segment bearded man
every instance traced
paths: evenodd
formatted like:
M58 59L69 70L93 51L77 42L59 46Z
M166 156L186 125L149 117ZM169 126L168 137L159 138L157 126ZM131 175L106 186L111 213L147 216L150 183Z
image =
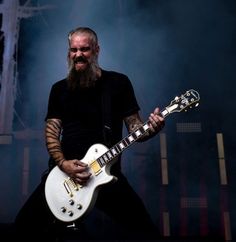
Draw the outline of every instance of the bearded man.
M130 80L125 74L105 70L99 66L98 59L100 48L98 42L97 34L91 29L87 27L80 27L69 32L68 39L69 44L68 55L68 73L67 77L53 84L50 92L47 113L45 119L45 140L50 159L48 172L44 175L41 183L20 211L16 219L17 227L22 229L26 226L34 231L39 232L54 239L66 235L58 232L65 231L61 228L75 227L82 231L81 227L87 229L81 238L90 239L141 239L145 240L158 238L160 234L140 198L128 182L121 169L121 154L124 147L129 145L135 140L141 143L156 135L164 126L164 119L157 108L149 115L148 125L141 135L133 133L144 124L139 113L140 109ZM73 223L63 222L53 213L51 207L55 204L48 204L45 197L45 181L55 167L59 172L68 176L79 189L87 189L82 198L91 197L90 190L91 181L98 181L100 177L108 174L114 177L113 182L102 184L97 183L98 193L92 194L94 206L110 219L111 223L103 225L112 229L103 235L94 228L90 233L88 230L87 216L77 220L73 220L73 213L68 213L72 218ZM99 165L104 166L111 157L105 156L97 162L98 168L92 167L86 159L93 144L102 144L109 148L114 147L109 154L116 159L109 168L102 170ZM131 135L125 141L116 146L122 139L123 123ZM67 215L67 207L63 207L61 216ZM99 152L100 145L95 147L94 153ZM92 205L90 213L94 212ZM82 204L79 209L83 209Z

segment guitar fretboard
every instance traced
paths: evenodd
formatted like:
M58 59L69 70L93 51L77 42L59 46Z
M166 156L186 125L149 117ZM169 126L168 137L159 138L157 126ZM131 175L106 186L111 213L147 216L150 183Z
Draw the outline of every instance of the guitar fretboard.
M115 145L97 159L97 162L101 168L111 161L115 158L122 152L146 133L150 129L149 126L149 121L147 121L139 128L132 132ZM161 116L165 117L174 112L179 112L185 110L193 104L196 103L195 107L196 106L197 106L200 99L199 93L196 91L192 89L190 89L184 94L179 97L175 97L175 98L170 104L170 105L163 109L160 113Z
M128 135L115 145L112 147L110 149L97 159L97 161L101 168L111 161L124 151L127 148L145 134L150 129L149 126L149 121L147 121L140 127ZM162 112L161 110L161 115L164 117L168 115L169 113L166 108Z

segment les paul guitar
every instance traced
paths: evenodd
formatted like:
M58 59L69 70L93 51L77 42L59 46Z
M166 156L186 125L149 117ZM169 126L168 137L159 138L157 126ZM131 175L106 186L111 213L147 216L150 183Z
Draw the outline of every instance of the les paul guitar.
M95 144L90 147L84 157L81 161L88 164L89 169L92 175L86 185L81 186L81 185L75 183L67 174L60 170L58 166L54 167L48 175L45 185L45 194L47 203L52 213L60 220L66 222L71 222L80 218L89 212L93 208L100 186L110 182L117 178L110 174L110 169L117 159L118 156L127 148L136 141L149 130L148 121L139 128L124 138L119 142L109 149L102 144ZM196 106L199 104L200 97L198 92L192 89L190 89L180 96L174 98L168 106L161 111L161 115L165 117L174 112L180 112Z

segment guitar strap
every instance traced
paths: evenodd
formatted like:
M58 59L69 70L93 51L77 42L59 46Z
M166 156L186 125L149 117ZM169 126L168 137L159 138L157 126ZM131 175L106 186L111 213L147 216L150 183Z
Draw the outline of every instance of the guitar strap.
M111 111L111 89L110 91L111 86L110 83L112 82L110 81L106 71L102 70L102 109L103 127L103 135L105 143L106 146L111 147L112 141L112 130Z

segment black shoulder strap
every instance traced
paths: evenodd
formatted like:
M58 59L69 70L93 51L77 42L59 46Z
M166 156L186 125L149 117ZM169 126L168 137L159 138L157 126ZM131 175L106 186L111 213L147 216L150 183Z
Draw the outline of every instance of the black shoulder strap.
M103 70L102 73L102 106L103 124L103 133L105 144L109 147L111 146L112 142L112 129L111 110L111 86L110 81L108 77L107 72Z

